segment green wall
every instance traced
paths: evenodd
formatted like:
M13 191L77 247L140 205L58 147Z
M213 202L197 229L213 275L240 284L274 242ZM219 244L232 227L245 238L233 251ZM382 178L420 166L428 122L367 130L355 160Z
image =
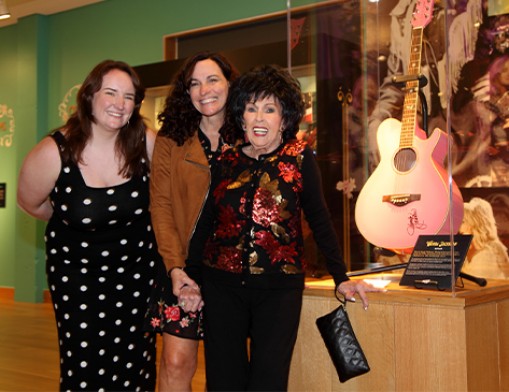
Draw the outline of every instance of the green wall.
M15 246L14 242L15 234L15 216L16 212L15 199L15 191L17 170L16 153L15 145L8 147L4 146L0 146L0 183L6 183L6 208L0 208L0 286L14 286L14 264ZM0 42L2 42L2 50L3 54L0 58L0 140L6 143L6 138L10 124L10 119L3 111L9 108L12 108L15 103L17 98L16 79L12 77L3 77L3 75L12 74L12 70L16 70L17 66L17 42L16 29L9 27L0 29Z
M35 15L20 19L17 24L0 28L0 40L2 47L0 58L0 105L5 105L13 110L15 121L14 144L10 147L0 146L0 183L7 183L6 208L0 208L0 287L14 287L16 301L38 302L42 300L42 292L45 287L43 231L45 224L27 216L16 207L15 198L18 171L24 156L49 130L61 124L58 108L68 90L81 82L95 64L106 58L123 60L134 66L163 61L163 39L165 35L272 13L286 10L287 0L260 0L256 1L234 0L106 0L89 6L48 16ZM292 7L321 2L309 0L292 0ZM0 127L0 137L4 133Z

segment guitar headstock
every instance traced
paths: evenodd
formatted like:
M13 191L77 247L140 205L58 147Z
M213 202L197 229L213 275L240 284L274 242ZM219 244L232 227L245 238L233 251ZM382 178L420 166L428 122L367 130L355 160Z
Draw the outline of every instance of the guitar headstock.
M419 27L423 28L428 25L431 21L433 17L434 0L418 0L415 7L411 24L415 28L419 28Z

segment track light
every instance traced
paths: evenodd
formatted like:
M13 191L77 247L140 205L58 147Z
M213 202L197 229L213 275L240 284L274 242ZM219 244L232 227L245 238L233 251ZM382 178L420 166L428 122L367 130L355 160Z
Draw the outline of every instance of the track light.
M4 0L0 0L0 20L7 19L11 17L11 15Z

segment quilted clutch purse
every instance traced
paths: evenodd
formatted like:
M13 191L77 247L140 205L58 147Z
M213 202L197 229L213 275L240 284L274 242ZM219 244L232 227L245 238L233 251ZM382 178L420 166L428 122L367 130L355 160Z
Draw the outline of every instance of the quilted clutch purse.
M355 335L346 310L346 302L338 298L341 303L340 306L330 313L318 318L316 324L323 339L339 377L340 382L345 382L352 378L369 372L370 368L365 355Z

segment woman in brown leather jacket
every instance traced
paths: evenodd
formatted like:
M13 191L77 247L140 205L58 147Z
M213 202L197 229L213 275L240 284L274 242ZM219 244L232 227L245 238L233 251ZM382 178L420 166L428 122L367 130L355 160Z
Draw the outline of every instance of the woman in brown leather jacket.
M191 382L197 366L197 352L199 339L203 337L201 310L203 303L199 287L196 281L198 274L185 266L189 243L208 192L210 181L210 169L223 147L235 141L233 127L226 126L224 112L230 83L238 74L229 61L217 53L201 52L188 59L174 79L162 113L157 117L162 125L156 140L151 175L151 212L158 248L164 262L155 285L146 318L147 327L163 334L163 348L159 373L159 391L191 391Z

